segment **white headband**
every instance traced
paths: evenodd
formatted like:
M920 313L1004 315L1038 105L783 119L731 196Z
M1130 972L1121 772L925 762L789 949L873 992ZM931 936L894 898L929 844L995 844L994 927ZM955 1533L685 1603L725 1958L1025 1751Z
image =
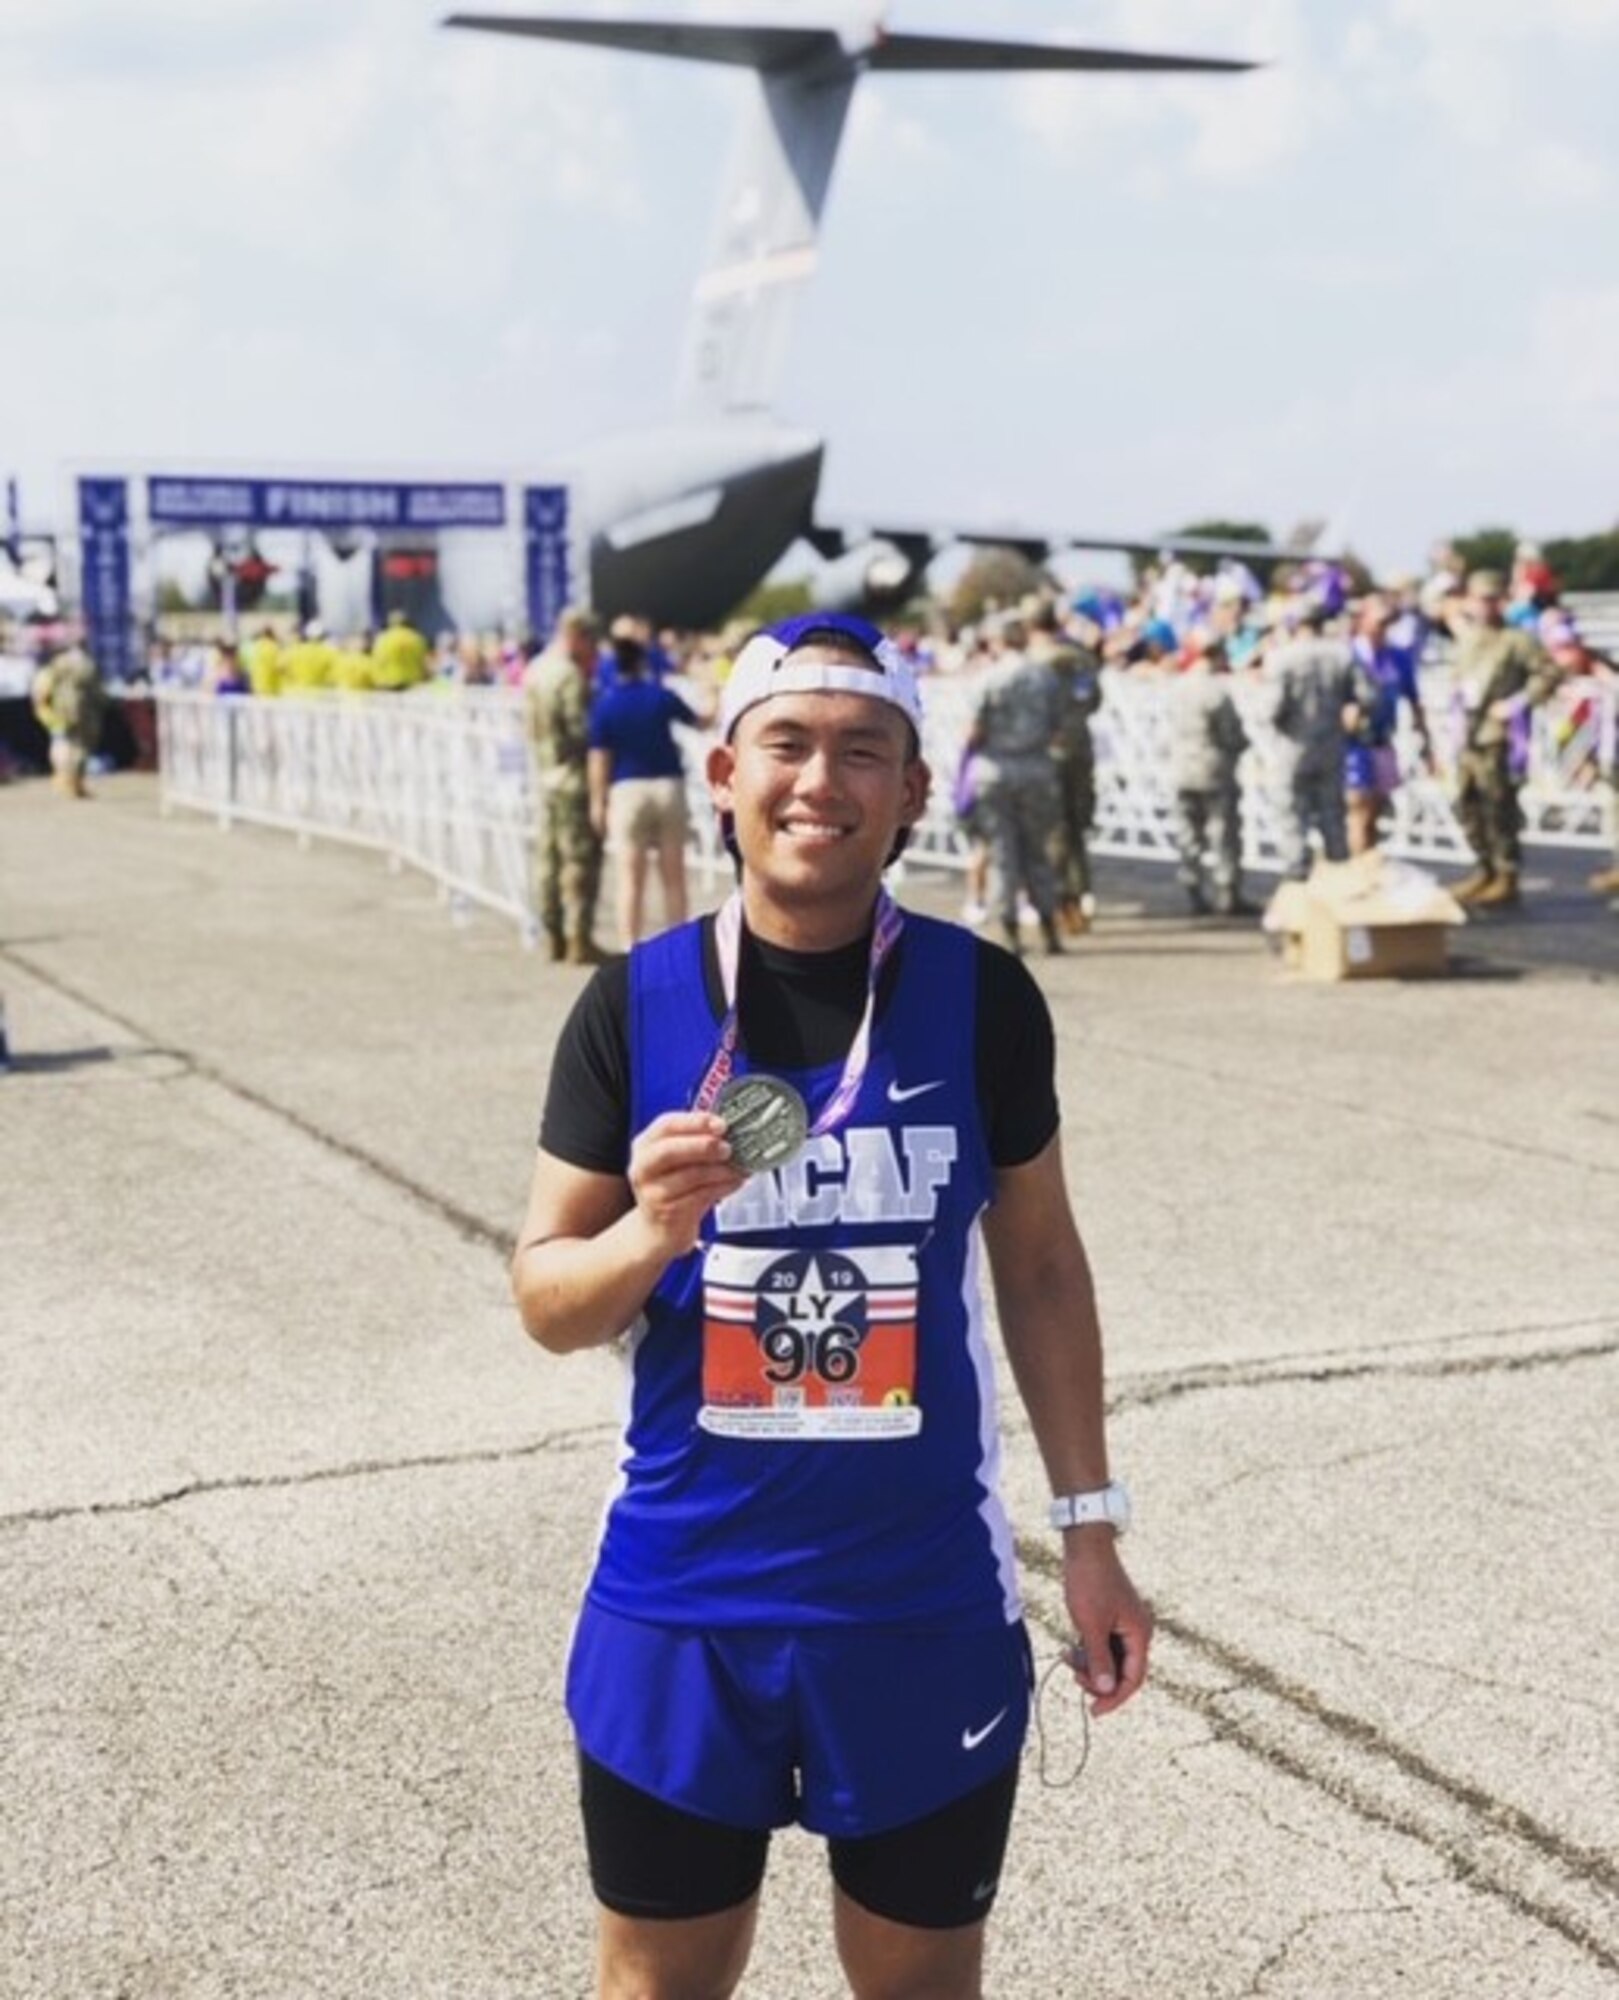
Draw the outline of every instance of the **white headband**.
M911 663L892 641L884 637L864 660L855 641L830 630L823 640L811 633L793 648L769 631L757 633L740 651L722 691L719 716L721 740L728 741L744 711L779 694L814 692L854 693L899 708L920 736L922 724L922 707L917 679ZM810 656L821 644L845 652L847 656L834 659Z

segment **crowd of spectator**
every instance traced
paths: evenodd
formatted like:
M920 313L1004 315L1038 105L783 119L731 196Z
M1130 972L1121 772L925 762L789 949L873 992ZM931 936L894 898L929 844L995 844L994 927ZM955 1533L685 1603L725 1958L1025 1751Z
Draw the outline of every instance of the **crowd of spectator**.
M1522 543L1506 577L1473 574L1452 546L1436 548L1426 573L1371 580L1350 565L1322 557L1262 574L1232 557L1210 568L1165 552L1128 588L1049 589L957 625L939 609L892 632L922 677L958 681L967 728L935 779L950 789L972 852L966 914L979 922L989 914L988 854L998 854L994 904L1012 936L1015 912L1037 918L1051 948L1083 929L1094 907L1084 840L1095 805L1089 722L1111 677L1159 676L1171 685L1171 775L1183 883L1194 912L1247 914L1236 858L1242 842L1236 769L1258 724L1287 871L1303 873L1316 846L1331 860L1372 849L1401 776L1395 738L1408 726L1423 766L1456 782L1459 810L1485 874L1465 886L1489 903L1516 899L1516 848L1508 832L1528 751L1530 710L1560 685L1615 676L1612 664L1589 644L1539 549ZM648 856L670 902L678 815L665 797L679 769L671 726L709 713L747 626L714 635L655 631L643 621L619 620L609 635L592 630L590 697L599 706L615 687L616 778L599 755L594 786L581 761L582 812L632 862L617 886L621 929L641 930ZM431 643L397 612L380 632L335 636L314 620L290 636L268 621L237 639L152 641L143 676L154 686L260 698L531 688L541 649L512 636L443 632ZM1010 757L1027 795L1031 756L1055 770L1057 792L1013 840L1001 768ZM1418 674L1439 649L1455 667L1437 731ZM1595 877L1600 887L1619 889L1619 872ZM1581 730L1577 703L1563 726Z
M1426 576L1394 576L1377 583L1330 559L1279 569L1267 584L1239 560L1223 560L1210 574L1167 554L1146 569L1133 592L1086 588L1058 607L1057 635L1078 654L1080 699L1097 676L1158 676L1170 684L1170 773L1182 878L1193 911L1248 915L1236 863L1242 844L1237 767L1256 727L1286 874L1303 876L1316 850L1335 861L1373 849L1401 774L1395 746L1404 712L1423 768L1448 779L1477 866L1456 888L1461 900L1487 908L1518 900L1518 795L1527 767L1531 710L1569 684L1615 678L1614 664L1589 643L1538 548L1521 544L1508 576L1474 570L1447 544L1435 550ZM1053 603L1044 597L951 632L900 634L922 672L996 683L1030 652L1030 629ZM1446 697L1424 702L1418 674L1438 651L1445 655ZM1042 884L1023 866L1025 905L1047 927ZM971 834L973 784L957 773L957 796ZM1619 869L1609 867L1591 878L1601 893L1619 891ZM1051 750L1060 770L1069 751L1060 726ZM1587 777L1598 776L1597 754L1585 730ZM1564 721L1577 732L1589 687ZM967 915L982 917L983 895L970 889ZM1246 687L1240 715L1230 689ZM1074 851L1071 831L1053 849Z
M520 689L538 649L534 641L510 633L442 630L431 643L397 611L380 632L334 632L318 618L291 632L268 619L240 637L152 638L141 666L136 685L189 692L275 697L457 689ZM723 636L665 631L653 639L654 675L661 680L677 674L712 683L727 646Z

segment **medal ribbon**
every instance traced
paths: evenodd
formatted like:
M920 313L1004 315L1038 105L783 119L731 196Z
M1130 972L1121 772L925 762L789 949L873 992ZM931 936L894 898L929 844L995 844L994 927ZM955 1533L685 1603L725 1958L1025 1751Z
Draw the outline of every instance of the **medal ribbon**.
M875 910L867 974L865 1008L835 1090L810 1129L810 1136L820 1135L842 1122L854 1104L868 1067L880 972L903 931L903 914L886 891L880 887ZM743 913L741 892L735 891L716 915L715 938L726 1011L715 1052L695 1095L693 1109L710 1112L720 1091L733 1075L740 1036L737 995Z

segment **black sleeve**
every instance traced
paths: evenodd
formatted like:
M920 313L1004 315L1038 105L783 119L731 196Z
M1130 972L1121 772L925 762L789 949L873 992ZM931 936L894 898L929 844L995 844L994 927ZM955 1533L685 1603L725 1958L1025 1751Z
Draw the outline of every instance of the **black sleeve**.
M1050 1011L1041 989L1020 959L981 939L978 951L976 1040L975 1058L979 1098L993 1166L1001 1169L1025 1164L1041 1152L1057 1131L1060 1119L1055 1076L1055 1040Z
M630 1144L630 1069L628 1023L628 959L617 959L598 969L575 1003L558 1039L549 1078L539 1143L552 1156L588 1171L622 1175L627 1169Z

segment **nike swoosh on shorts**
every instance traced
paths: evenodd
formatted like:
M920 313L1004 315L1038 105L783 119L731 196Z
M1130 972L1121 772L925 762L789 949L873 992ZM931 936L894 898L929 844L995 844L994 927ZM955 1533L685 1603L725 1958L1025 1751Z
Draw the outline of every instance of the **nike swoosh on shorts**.
M964 1729L961 1739L962 1749L969 1752L980 1746L996 1729L1005 1718L1009 1710L1003 1707L988 1723L978 1730Z

